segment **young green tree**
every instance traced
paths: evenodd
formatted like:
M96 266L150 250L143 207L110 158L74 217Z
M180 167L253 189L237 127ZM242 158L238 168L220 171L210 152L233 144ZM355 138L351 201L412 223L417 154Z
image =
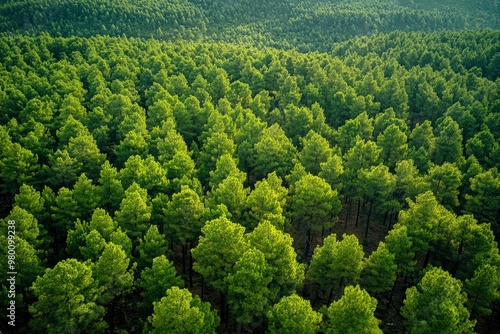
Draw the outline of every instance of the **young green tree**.
M215 170L209 172L210 177L209 184L211 189L217 188L228 176L233 175L237 176L244 181L246 177L245 173L239 170L237 166L237 161L229 154L223 154L216 162Z
M194 261L193 267L195 271L203 275L204 279L215 288L223 293L227 293L227 284L224 279L234 270L234 266L241 257L247 247L247 243L244 239L244 227L230 221L226 217L222 217L207 222L202 229L202 236L200 236L198 244L195 248L191 250Z
M146 189L151 196L155 196L157 193L161 193L166 191L168 183L167 177L167 172L159 162L157 162L153 156L149 155L144 159L137 155L129 156L125 163L125 167L120 171L119 176L124 188L129 188L135 181L141 188Z
M493 227L495 231L499 231L499 214L498 209L500 206L500 174L496 168L492 168L479 174L470 180L470 193L465 195L466 201L465 209L469 212L473 214L479 222L493 223Z
M359 180L363 188L362 192L369 203L369 210L366 224L365 235L365 241L368 237L369 227L374 202L377 206L382 208L390 203L395 186L395 176L389 172L389 168L382 164L375 166L371 166L370 169L364 169L360 170Z
M14 196L14 205L25 210L33 215L37 220L41 220L46 218L47 214L45 213L44 204L45 202L39 191L31 186L25 184L20 187L19 193Z
M491 307L493 302L500 300L500 268L497 266L493 266L489 264L484 264L476 270L473 277L465 281L464 289L468 297L466 304L471 313L471 318L476 318L483 315L488 315L492 313Z
M270 293L268 286L272 279L267 268L268 265L264 255L260 250L253 248L248 248L242 255L240 259L235 263L233 270L224 280L228 288L227 297L227 301L230 307L230 313L232 313L238 324L247 324L251 323L253 319L262 315L266 312Z
M125 192L125 196L120 204L120 208L116 213L115 218L121 228L122 227L132 240L135 240L143 235L148 229L151 216L151 207L148 203L147 191L134 182Z
M418 169L414 163L414 161L410 159L411 160L402 160L396 164L395 173L396 180L394 197L397 198L401 206L407 205L406 199L415 200L416 196L429 190L430 190L430 186L426 178L420 175Z
M343 187L343 183L344 165L341 157L336 154L332 154L327 160L327 161L320 164L321 171L318 175L330 184L330 186L340 194Z
M409 137L409 147L417 150L422 147L429 157L433 154L435 148L436 142L433 131L432 124L429 120L425 120L422 124L417 123L415 127L412 131Z
M92 276L91 267L74 259L59 261L53 269L48 268L43 276L39 276L33 284L32 289L37 299L29 308L33 317L29 324L34 333L61 333L65 332L78 333L93 332L102 334L108 325L102 320L106 309L96 303L99 293L96 283Z
M151 225L146 233L143 237L139 239L139 243L137 248L139 253L139 257L138 266L140 270L144 269L146 267L150 267L152 263L154 258L167 254L168 250L168 245L165 236L159 232L157 225Z
M377 145L382 148L381 157L385 164L393 171L396 165L396 163L403 159L408 149L407 138L406 134L396 125L392 124L387 127L382 133L378 135L377 140Z
M335 291L338 296L345 286L355 284L359 281L360 276L363 266L363 261L364 254L356 236L344 234L342 240L338 242L336 234L332 234L325 238L322 246L317 246L312 257L307 274L309 280L319 285L320 289L324 291L329 291L328 303L329 304Z
M249 188L244 188L244 183L245 179L244 174L233 174L224 179L221 184L207 195L207 206L214 207L219 204L224 204L232 215L232 219L237 222L241 221L243 212L245 208L245 204L249 193Z
M367 169L378 164L379 162L380 154L382 149L374 142L370 141L365 141L358 138L355 144L344 156L345 163L344 164L345 171L344 176L344 184L346 184L345 191L351 196L359 196L360 186L358 178L359 176L359 170L363 169Z
M99 188L93 184L91 180L83 173L82 173L75 184L72 191L72 198L76 201L78 209L78 217L83 220L88 220L91 218L92 214L97 207L101 201Z
M383 242L380 242L377 249L367 258L364 260L363 267L361 274L361 286L371 294L375 294L388 291L392 288L396 279L397 266L395 262L395 254L391 253Z
M72 191L63 187L58 192L54 205L51 206L53 225L48 232L53 233L54 241L54 251L57 255L59 251L59 245L64 245L63 240L66 240L67 231L71 228L78 215L78 205L72 196Z
M215 311L210 311L210 304L206 302L202 302L198 295L193 298L189 290L180 288L174 286L166 291L166 296L162 298L159 302L154 302L154 313L148 319L148 325L150 325L150 329L144 331L154 334L170 333L175 334L181 334L214 333L219 324L220 320Z
M4 151L0 157L0 177L2 181L1 189L7 194L14 195L18 193L20 187L24 184L32 184L35 174L39 170L38 161L38 157L29 150L16 143L7 143L2 151Z
M78 177L81 167L81 163L75 158L71 157L66 149L59 150L49 155L48 160L49 160L48 165L43 165L42 172L46 177L47 185L55 188L64 187L68 188L74 185Z
M105 155L101 153L94 138L90 135L80 135L70 139L67 150L70 157L76 159L81 165L81 171L86 173L87 176L94 181L97 181L99 177L99 173L102 165L106 159Z
M280 230L284 230L285 220L283 213L283 208L281 199L279 194L274 190L266 179L259 181L255 184L255 188L249 195L246 200L246 206L248 210L245 214L245 226L250 230L254 229L259 223L265 220L269 221L275 227Z
M135 263L131 268L129 267L130 261L122 247L111 242L110 242L105 245L102 254L97 261L92 267L92 274L101 289L98 300L101 304L106 305L113 301L117 296L132 286L134 279L133 271L135 266Z
M300 143L299 138L305 137L308 133L310 131L313 120L312 114L310 110L306 107L299 107L295 105L287 105L283 111L284 121L282 125L284 131L287 137L290 138L295 146L299 146Z
M401 314L406 318L407 324L407 328L410 333L473 333L475 321L469 320L469 311L465 308L464 304L467 300L466 294L462 292L462 283L458 280L454 278L447 272L439 268L432 268L427 271L418 285L410 288L406 292L406 297L404 301L404 305L401 310Z
M166 224L163 228L166 237L174 242L179 242L184 245L190 242L194 242L203 224L202 218L205 210L204 204L196 192L187 186L182 186L181 191L173 195L171 200L163 210L166 218Z
M342 297L338 300L331 303L326 312L327 319L325 323L325 333L330 334L337 334L374 333L381 334L382 332L379 327L380 321L376 318L374 314L377 304L377 300L373 298L365 291L358 286L347 286Z
M119 207L124 195L124 189L122 184L119 178L119 175L116 168L111 165L107 160L103 165L100 174L99 182L100 198L101 198L100 207L104 208L108 211L113 214Z
M325 230L332 227L338 218L337 216L341 209L341 204L336 190L332 190L329 184L320 177L307 174L294 184L294 193L291 200L292 222L294 226L297 230L305 232L307 237L304 254L307 259L309 256L309 247L313 237L313 233L321 230L323 235Z
M143 290L142 290L141 294L146 304L146 307L152 311L154 302L159 302L161 298L165 296L165 292L173 286L184 287L184 282L177 274L173 262L169 261L165 255L155 257L152 261L152 266L148 267L141 271L141 278L138 284Z
M332 155L332 151L329 144L327 140L312 130L302 139L302 151L299 153L298 158L301 164L303 165L307 172L317 176L320 173L322 164L327 162L331 155Z
M462 134L462 130L456 122L451 117L447 116L438 126L437 130L438 134L436 141L436 148L433 153L433 160L436 164L440 165L446 162L454 163L458 161L462 156L463 149L462 144L463 139Z
M414 259L415 255L412 249L412 239L408 235L408 231L406 226L401 225L397 225L392 229L391 229L385 239L385 244L387 249L390 253L394 255L394 261L397 266L397 274L401 276L405 276L410 274L414 269L416 262Z
M477 269L481 266L487 264L496 264L500 259L497 244L492 230L489 224L478 224L476 219L471 214L466 214L458 217L455 221L452 227L452 236L454 247L453 251L445 254L453 265L451 272L453 275L462 280L472 277Z
M451 210L459 204L458 198L460 185L461 187L462 174L458 168L450 163L446 162L440 166L433 166L428 172L428 180L430 187L436 198L442 205Z
M233 139L229 137L225 132L215 132L210 134L206 139L203 144L198 161L199 165L199 176L201 183L207 185L208 183L210 170L211 171L215 170L217 161L222 155L226 154L233 155L235 151L235 145Z
M294 333L313 334L317 333L322 319L322 315L313 310L309 301L295 294L292 295L284 297L269 310L267 316L269 324L268 329L268 334L279 334Z
M398 225L407 226L407 235L411 238L413 245L413 250L417 256L421 256L425 254L424 266L426 266L430 258L432 252L436 253L447 252L452 248L450 239L451 227L455 220L455 216L438 203L432 192L428 192L418 195L415 202L408 200L409 206L407 210L400 211Z
M292 142L285 134L282 128L278 124L274 124L264 130L261 138L255 145L255 164L253 172L256 179L262 179L272 172L276 172L277 175L282 178L293 168L293 159L296 153L296 149Z
M264 220L250 233L245 236L249 246L261 251L264 255L267 265L267 273L272 279L268 286L270 292L269 296L270 302L276 302L283 296L289 295L301 286L304 278L304 266L297 261L297 255L292 245L292 237L288 234L281 231L268 221Z

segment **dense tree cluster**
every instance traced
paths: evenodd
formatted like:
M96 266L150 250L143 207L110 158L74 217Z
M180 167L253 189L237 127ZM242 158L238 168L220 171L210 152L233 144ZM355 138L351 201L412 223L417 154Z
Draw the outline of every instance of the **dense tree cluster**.
M500 32L487 30L466 33L414 34L397 33L350 41L335 47L333 54L248 48L227 44L191 42L166 42L120 37L1 36L0 41L0 189L5 206L0 225L0 259L6 261L8 220L15 220L18 275L17 295L18 316L27 322L18 328L20 333L192 332L209 333L222 329L277 333L298 332L352 333L389 331L432 332L487 331L494 323L500 304L500 257L497 241L500 236L500 86L496 55ZM2 278L1 305L6 309L6 280ZM426 50L419 59L410 56Z
M171 1L149 0L137 2L129 0L114 1L106 0L64 0L46 1L24 0L9 0L0 5L0 32L36 34L47 32L54 36L75 36L88 37L96 35L122 36L176 40L184 39L241 43L256 46L269 46L287 49L296 48L302 51L329 51L334 43L358 36L365 36L397 30L407 32L417 31L430 32L447 30L500 28L500 19L498 14L500 7L498 0L484 0L472 2L463 0L437 2L429 0L359 0L355 1L303 0L230 1L218 0L179 0Z

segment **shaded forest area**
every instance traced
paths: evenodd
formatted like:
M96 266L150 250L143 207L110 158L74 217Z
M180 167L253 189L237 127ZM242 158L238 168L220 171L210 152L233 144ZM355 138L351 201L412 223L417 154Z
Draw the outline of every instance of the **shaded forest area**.
M364 330L392 333L423 330L491 333L498 325L499 292L500 174L500 108L498 71L499 31L486 30L466 33L416 34L397 33L353 40L336 46L332 55L240 47L228 44L160 41L110 37L70 38L3 36L0 40L0 77L1 135L0 177L6 217L1 222L1 261L6 261L8 220L16 220L18 333L93 333L184 332L198 333L243 331L352 333ZM2 284L2 304L8 289Z
M0 4L0 260L2 267L17 271L14 294L7 269L1 272L0 306L5 310L16 302L16 333L131 333L496 333L500 327L500 78L500 4L498 0L456 1L371 0L367 1L290 0L286 1L124 0L8 0ZM0 331L10 334L12 327L2 320ZM15 259L8 253L15 243Z

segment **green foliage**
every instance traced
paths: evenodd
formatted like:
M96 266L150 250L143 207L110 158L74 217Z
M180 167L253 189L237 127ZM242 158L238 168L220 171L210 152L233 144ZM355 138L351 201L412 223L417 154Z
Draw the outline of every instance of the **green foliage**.
M30 307L30 312L34 318L29 322L32 330L38 333L52 333L71 332L75 333L92 332L101 333L106 329L107 325L102 319L105 312L105 308L96 304L99 293L95 281L92 276L92 270L87 264L81 263L74 259L68 259L60 262L52 269L46 269L45 274L39 277L33 284L32 289L37 299Z
M359 280L363 265L363 261L364 254L356 236L344 234L342 240L338 242L336 234L332 234L324 239L324 245L316 247L307 272L308 279L318 284L322 290L326 291L335 289L340 292L344 286L349 285L356 284Z
M132 270L129 266L130 261L122 247L111 242L109 242L104 248L102 254L97 261L92 267L93 276L101 289L101 292L98 298L99 302L105 305L114 299L118 295L128 288L132 286L134 278Z
M120 204L120 208L116 213L115 218L120 227L124 228L131 238L134 239L141 237L145 233L149 226L149 221L151 217L151 207L148 203L147 192L134 182L125 192L125 196Z
M202 217L205 211L205 208L198 195L195 191L186 186L182 186L181 191L173 195L171 200L163 210L166 218L166 222L163 228L167 238L170 240L184 244L188 242L193 242L199 234L200 229L203 225Z
M154 313L148 318L148 322L152 327L149 333L188 333L192 334L199 333L215 333L215 330L219 323L219 318L216 314L216 311L210 311L210 303L202 302L198 296L192 297L191 293L186 289L181 289L177 287L172 287L166 291L166 296L159 301L154 303Z
M309 301L306 300L295 294L283 297L279 302L272 307L267 316L269 323L268 333L272 334L283 333L294 333L315 334L319 329L319 325L322 319L321 315L313 310Z
M143 238L139 239L139 244L137 248L139 252L139 261L138 265L140 269L151 266L154 258L167 254L168 250L167 242L164 235L160 234L157 225L151 225L146 233Z
M416 287L412 287L407 290L404 305L401 310L402 315L407 319L407 327L410 333L433 332L466 333L472 333L476 321L469 320L469 312L464 305L467 299L466 295L461 291L462 283L458 280L454 278L447 272L439 268L431 268L426 272L421 281Z
M498 272L500 267L487 264L485 264L478 268L471 279L466 279L464 289L466 291L468 298L466 305L471 312L471 317L490 314L491 312L491 303L497 301L500 297L500 281Z
M325 325L325 333L331 334L336 333L382 333L379 327L380 321L374 315L377 304L376 299L371 297L368 293L357 286L347 286L342 297L338 301L334 301L328 308L326 312L327 319Z
M237 322L247 324L251 322L253 318L264 314L267 306L270 292L268 286L272 279L267 268L266 259L263 252L254 248L248 248L241 256L241 258L234 264L233 272L227 275L224 283L228 286L227 291L228 302Z
M374 294L387 291L393 287L396 277L397 266L395 262L395 255L388 250L385 244L381 242L378 247L364 262L361 274L361 286L369 292L369 293Z
M141 294L147 304L153 305L154 302L158 302L165 294L167 290L174 286L180 287L184 287L184 282L177 274L173 263L167 259L165 255L155 257L152 261L152 266L144 269L141 273L141 278L139 285L143 290Z
M256 155L255 160L255 167L253 171L257 179L265 178L270 173L275 172L282 178L293 168L293 159L296 153L296 149L281 127L277 124L274 124L264 130L261 138L255 145L255 151Z
M227 292L227 284L224 279L234 270L234 266L246 249L247 245L243 236L245 230L243 226L232 222L225 217L221 217L207 222L201 230L203 235L199 239L199 243L195 248L191 250L194 261L193 265L193 269L199 273L216 289L223 292Z
M283 215L284 211L283 204L279 193L273 189L268 180L264 179L265 180L259 181L255 184L255 189L250 193L246 200L246 206L249 210L246 216L246 221L245 226L251 230L257 226L260 222L268 221L276 228L280 230L284 230L285 220Z
M228 319L225 304L219 306L229 331L236 322L251 330L264 330L263 316L274 302L301 289L305 265L309 258L321 230L322 237L343 228L334 224L342 210L346 229L360 235L359 227L350 225L357 201L357 220L366 218L365 241L370 250L386 236L386 245L364 260L364 270L358 274L363 252L355 242L337 263L351 262L355 272L347 276L381 298L393 280L395 266L398 277L413 280L416 263L441 266L466 284L468 293L476 297L466 303L476 318L485 317L496 306L494 277L498 263L499 203L498 178L500 123L498 85L498 31L491 30L430 33L407 33L411 30L495 26L497 4L490 0L472 6L464 1L374 2L280 1L232 2L196 0L165 3L149 0L140 4L74 1L59 0L49 4L14 0L0 5L0 31L0 134L0 197L5 219L16 219L19 262L30 268L19 270L19 317L28 319L27 310L38 302L28 288L47 265L56 268L59 260L71 257L93 264L100 303L105 304L111 331L136 331L145 321L143 312L132 312L140 290L129 289L133 263L148 269L167 252L166 239L172 244L175 262L182 256L183 273L192 278L193 291L203 291L199 276L192 274L186 251L193 247L194 267L214 289L229 297L234 308ZM345 283L338 277L326 252L322 263L316 253L308 273L319 272L315 282L337 299ZM99 309L95 318L78 329L99 333L104 310ZM173 264L164 260L151 280L160 282L163 270L174 282ZM148 302L139 302L141 311L162 298L170 283L166 283ZM317 284L308 284L304 292L315 296ZM388 321L397 302L381 315ZM400 295L403 284L395 284L394 296ZM255 305L247 301L252 291L255 286ZM357 34L366 36L334 44ZM86 35L91 38L50 36ZM70 333L75 326L58 330ZM390 229L398 214L399 222Z
M415 254L412 250L412 239L408 235L408 227L401 225L396 225L388 234L385 239L386 247L389 252L394 255L394 261L397 266L397 273L401 275L407 275L413 272L416 261L414 260Z
M320 177L307 174L294 184L294 188L295 192L292 198L292 218L294 226L300 230L309 233L318 231L329 228L336 222L338 213L340 212L341 204L336 190L332 190L329 184Z
M304 265L297 261L297 255L292 245L293 240L290 235L281 231L274 226L271 222L264 220L250 233L245 236L249 245L263 253L266 263L266 275L272 278L267 286L269 289L269 300L276 301L283 296L289 295L301 286L304 278Z

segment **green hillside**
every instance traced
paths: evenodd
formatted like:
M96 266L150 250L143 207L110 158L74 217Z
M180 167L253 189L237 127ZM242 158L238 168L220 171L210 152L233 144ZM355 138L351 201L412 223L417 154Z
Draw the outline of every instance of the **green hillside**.
M222 1L184 0L172 1L150 0L140 2L127 0L116 1L102 0L91 1L69 0L41 1L30 0L18 1L9 0L0 5L0 31L35 35L45 31L52 35L89 37L97 34L115 36L126 35L130 37L155 38L166 40L176 40L181 39L245 43L256 46L271 46L281 48L297 48L302 51L320 50L328 51L333 43L359 36L390 32L395 30L428 32L448 30L500 28L500 6L498 0L474 2L463 1L453 2L417 1L328 1L322 0L290 1Z

